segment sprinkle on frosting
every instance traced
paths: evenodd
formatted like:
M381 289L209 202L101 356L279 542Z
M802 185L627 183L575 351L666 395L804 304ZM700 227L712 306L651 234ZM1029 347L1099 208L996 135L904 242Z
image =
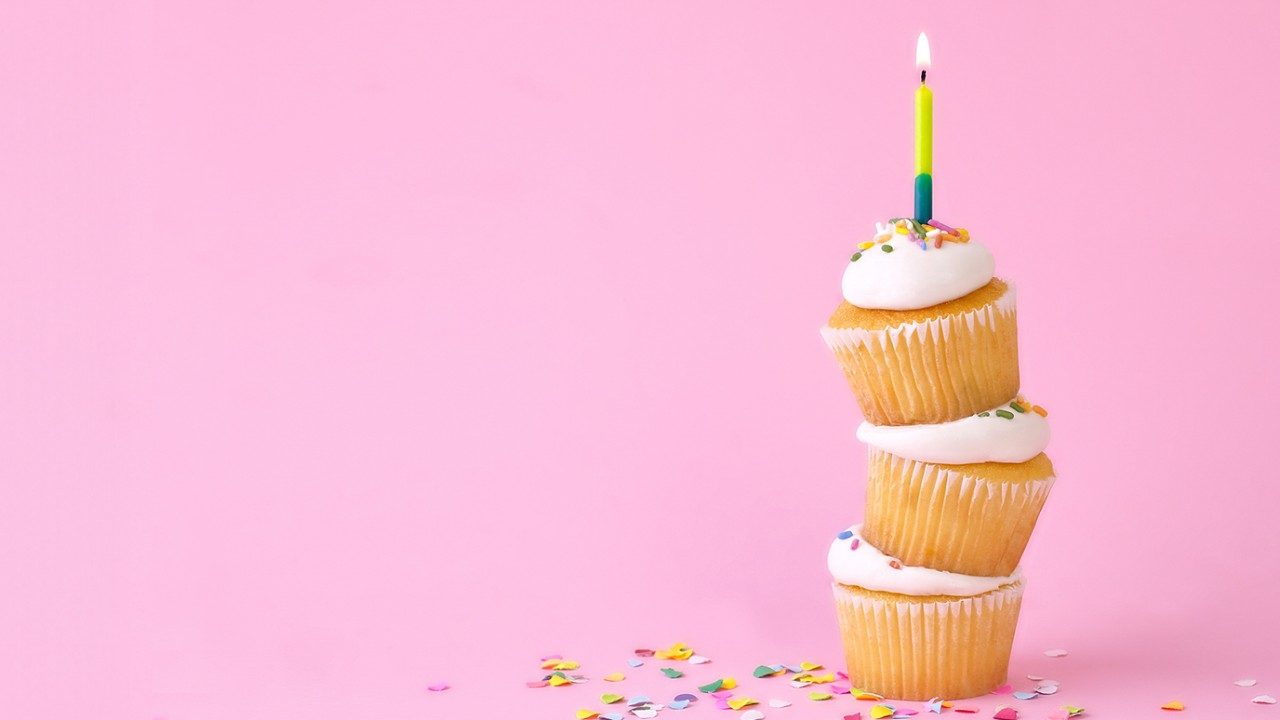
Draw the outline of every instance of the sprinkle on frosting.
M1046 411L1038 405L1032 405L1020 396L1000 407L958 420L942 423L895 426L882 426L864 422L857 429L857 439L888 453L911 460L943 464L961 464L985 462L1016 463L1026 462L1043 452L1049 441L1049 430Z
M828 555L828 568L836 582L872 590L917 596L937 595L960 596L972 596L982 594L1018 580L1022 574L1017 568L1012 575L999 577L972 576L915 566L905 566L898 559L888 557L865 540L847 545L837 538L831 545ZM861 524L847 528L859 539Z
M851 257L842 281L842 292L848 302L858 307L873 309L906 310L928 307L966 295L989 282L994 272L994 259L982 244L970 241L968 230L952 228L936 221L923 224L909 218L893 218L887 223L877 223L873 241L858 243L858 251ZM878 244L885 258L874 261L864 256L864 252Z

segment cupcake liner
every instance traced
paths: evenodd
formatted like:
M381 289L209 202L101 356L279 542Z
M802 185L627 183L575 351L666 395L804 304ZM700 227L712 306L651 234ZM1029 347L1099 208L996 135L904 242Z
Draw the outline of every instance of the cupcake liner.
M1025 583L1019 580L978 596L968 597L930 596L920 597L872 591L834 583L833 588L850 681L856 687L894 699L925 700L936 697L955 699L984 695L1004 682Z
M1000 404L1017 394L1019 385L1015 290L1011 285L998 298L970 311L879 329L824 327L820 334L835 355L868 421L880 425L936 423L958 419Z
M1008 464L942 465L905 459L873 447L869 449L868 487L863 536L876 547L906 564L971 575L988 576L1008 576L1016 569L1054 480L1052 465L1043 453L1025 463Z

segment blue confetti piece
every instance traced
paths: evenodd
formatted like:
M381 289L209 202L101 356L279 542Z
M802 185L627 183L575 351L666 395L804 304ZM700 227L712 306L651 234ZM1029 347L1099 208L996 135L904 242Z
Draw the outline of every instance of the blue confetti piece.
M667 708L675 710L682 710L688 707L690 703L686 700L674 700L666 706Z
M1012 693L1016 699L1023 700L1029 700L1034 699L1038 697L1038 693L1032 692L1016 691Z
M628 660L628 665L634 668L643 666L644 662L641 660L632 658Z

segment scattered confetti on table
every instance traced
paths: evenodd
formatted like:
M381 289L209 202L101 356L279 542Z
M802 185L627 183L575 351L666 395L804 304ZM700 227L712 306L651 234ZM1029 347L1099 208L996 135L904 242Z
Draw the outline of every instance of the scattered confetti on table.
M1257 684L1257 680L1252 678L1246 678L1234 681L1234 684L1241 687L1252 687Z
M1053 658L1059 658L1067 656L1068 652L1064 649L1058 648L1050 649L1044 651L1044 655Z
M440 682L431 684L427 688L428 690L434 692L442 692L449 689L450 685L445 682Z
M1265 704L1272 705L1277 703L1277 699L1273 696L1264 694L1263 695L1259 695L1252 698L1251 702L1257 704Z
M1177 700L1168 702L1161 706L1161 709L1173 711L1181 711L1185 709L1185 704Z

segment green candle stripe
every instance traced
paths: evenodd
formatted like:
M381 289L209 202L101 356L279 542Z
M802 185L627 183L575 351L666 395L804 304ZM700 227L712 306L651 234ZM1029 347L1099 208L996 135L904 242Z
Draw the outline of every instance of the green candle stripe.
M933 195L932 178L930 174L921 173L915 177L915 206L914 217L917 222L925 223L933 217Z

